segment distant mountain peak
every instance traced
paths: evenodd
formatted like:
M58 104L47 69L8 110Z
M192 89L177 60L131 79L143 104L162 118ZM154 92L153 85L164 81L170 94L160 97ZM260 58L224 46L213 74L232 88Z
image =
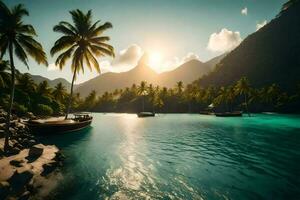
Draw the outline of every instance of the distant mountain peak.
M137 66L148 66L149 60L149 55L146 51L141 57L138 62Z

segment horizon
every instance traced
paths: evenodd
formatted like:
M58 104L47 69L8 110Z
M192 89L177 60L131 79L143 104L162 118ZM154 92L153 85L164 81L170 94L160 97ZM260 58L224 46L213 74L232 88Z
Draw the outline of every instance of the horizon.
M93 13L93 20L95 21L100 19L102 23L108 21L113 24L113 28L103 34L111 37L110 43L114 46L116 56L113 60L107 57L99 59L102 73L109 72L122 72L127 71L133 68L143 53L147 52L150 57L149 66L159 73L173 70L188 60L195 59L205 62L213 58L233 49L241 43L241 41L274 18L280 9L285 0L267 1L262 2L249 0L237 2L233 0L229 3L219 2L216 7L215 2L207 1L182 1L180 0L173 4L169 1L160 2L155 0L150 2L142 2L134 0L128 1L121 9L118 5L122 2L117 1L109 2L91 0L88 5L77 0L65 2L51 1L51 6L42 1L13 0L11 1L3 0L10 7L19 3L24 4L30 14L24 21L32 24L35 28L38 35L37 40L41 42L46 52L49 64L48 68L40 66L29 59L30 72L35 75L43 76L51 80L59 78L63 78L70 82L72 74L68 62L62 71L58 70L54 63L56 57L51 57L49 52L55 41L60 35L51 31L54 25L63 20L70 21L69 11L73 9L79 8L86 12L91 9ZM91 72L87 69L84 74L81 73L75 83L79 84L91 79L99 75L95 71ZM29 72L26 68L20 61L16 59L16 64L22 73L27 73ZM128 20L124 22L124 15ZM177 34L169 34L169 32L174 32ZM102 13L98 13L101 9Z

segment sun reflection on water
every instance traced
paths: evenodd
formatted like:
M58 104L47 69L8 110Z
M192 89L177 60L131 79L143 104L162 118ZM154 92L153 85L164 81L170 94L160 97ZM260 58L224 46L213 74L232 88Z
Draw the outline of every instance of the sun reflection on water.
M137 131L143 126L143 120L136 117L136 115L125 114L120 116L119 123L121 124L124 136L124 140L120 146L118 152L122 165L116 169L108 170L107 175L110 185L114 185L118 187L118 191L110 198L113 199L127 199L137 197L141 197L144 199L148 199L150 198L147 193L149 188L145 186L150 184L152 188L155 188L153 179L151 174L151 166L145 166L139 156L140 151L145 151L146 147L147 148L141 131Z

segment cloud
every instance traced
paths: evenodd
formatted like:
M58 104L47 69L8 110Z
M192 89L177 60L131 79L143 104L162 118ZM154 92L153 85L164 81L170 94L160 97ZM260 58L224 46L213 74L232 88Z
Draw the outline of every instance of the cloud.
M143 54L141 47L135 44L131 44L130 46L125 49L121 50L112 61L105 60L100 62L100 66L103 68L102 72L109 72L107 71L116 72L121 72L130 70L132 67L136 66L140 58Z
M248 12L248 10L246 6L245 9L244 7L241 11L241 14L247 16Z
M138 61L142 55L143 53L142 48L135 44L132 44L127 48L123 50L122 49L113 61L112 60L112 64L113 66L124 65L136 65Z
M261 23L257 23L256 26L256 31L257 31L267 24L267 20L263 20Z
M59 67L54 64L56 63L52 63L48 65L47 70L48 71L55 71L59 70Z
M209 38L209 41L207 47L210 51L217 52L226 52L231 50L238 46L241 42L242 40L240 34L241 33L237 31L235 32L228 30L225 28L224 28L218 33L212 33Z
M199 60L200 59L198 55L192 52L189 52L187 55L182 58L182 62L184 63L189 61L192 60L196 60L194 59Z

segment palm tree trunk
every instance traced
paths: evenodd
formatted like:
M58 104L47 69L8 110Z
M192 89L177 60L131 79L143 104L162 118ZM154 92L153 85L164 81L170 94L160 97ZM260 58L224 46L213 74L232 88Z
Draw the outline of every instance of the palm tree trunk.
M249 118L250 117L250 113L248 108L247 97L246 93L244 93L244 99L246 110L248 114Z
M15 85L15 70L13 56L13 47L11 42L9 45L9 55L10 59L11 77L11 89L10 94L9 105L7 113L6 124L5 137L4 148L4 152L7 152L9 147L9 138L10 132L9 134L10 122L10 117L13 104L14 99Z
M68 114L69 114L72 102L73 91L73 87L76 74L77 68L76 66L75 68L72 80L71 87L70 95L69 97L67 109L65 117L66 120L68 118Z
M145 98L144 94L142 97L142 112L144 112L144 106L145 102L144 104Z

